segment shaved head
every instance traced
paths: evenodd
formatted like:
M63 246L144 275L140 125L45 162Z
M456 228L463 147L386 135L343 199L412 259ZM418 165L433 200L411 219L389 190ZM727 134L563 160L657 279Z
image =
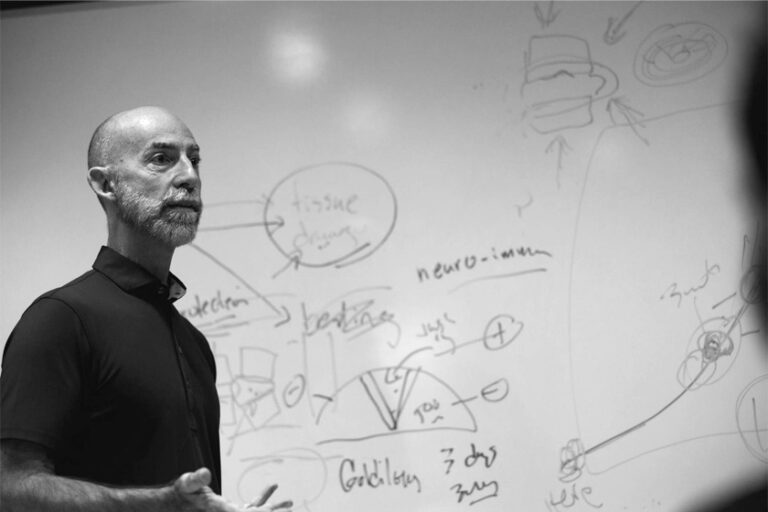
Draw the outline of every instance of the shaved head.
M97 167L105 167L113 163L128 146L139 137L148 131L157 129L157 125L169 123L180 126L189 133L185 124L179 118L163 107L143 106L114 114L100 124L93 133L88 149L88 168Z

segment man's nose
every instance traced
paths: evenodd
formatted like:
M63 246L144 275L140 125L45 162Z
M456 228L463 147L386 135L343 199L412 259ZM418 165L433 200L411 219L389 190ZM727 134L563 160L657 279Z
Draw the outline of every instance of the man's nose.
M190 192L198 190L200 186L200 181L198 169L195 166L185 154L179 160L173 182L174 186L178 188L185 188Z

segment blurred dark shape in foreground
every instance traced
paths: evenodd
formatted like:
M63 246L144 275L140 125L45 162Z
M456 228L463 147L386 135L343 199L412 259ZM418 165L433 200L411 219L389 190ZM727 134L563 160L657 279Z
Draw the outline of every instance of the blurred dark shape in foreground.
M746 151L751 159L749 168L744 170L747 194L752 202L756 217L760 224L761 239L758 263L761 273L760 279L763 300L760 306L762 325L762 339L764 348L768 347L768 338L765 331L768 327L768 318L765 298L768 281L766 274L766 236L768 232L768 187L766 176L768 169L768 130L766 124L768 113L768 86L766 79L768 68L768 27L764 27L756 37L750 59L750 68L743 85L744 101L742 106L740 123ZM733 488L730 492L688 510L690 512L768 512L768 466L766 466L760 479L752 482L744 482L740 489ZM717 471L717 462L713 461L712 471Z

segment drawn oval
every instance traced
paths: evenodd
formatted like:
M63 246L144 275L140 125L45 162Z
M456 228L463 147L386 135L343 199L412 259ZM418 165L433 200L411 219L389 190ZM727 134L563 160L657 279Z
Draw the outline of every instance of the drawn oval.
M514 319L512 316L503 314L493 317L486 326L483 335L483 344L489 350L499 350L511 344L519 335L523 331L524 324Z
M482 398L488 402L498 402L506 398L509 392L509 382L504 378L500 378L482 388L481 393Z
M346 266L368 257L387 240L395 226L397 215L397 202L392 188L382 176L372 170L357 164L338 162L308 166L297 170L288 175L275 186L270 195L263 212L265 228L270 239L277 249L289 260L298 265L310 267Z
M636 53L634 64L634 72L637 79L649 86L671 86L691 82L701 78L718 68L728 54L727 40L713 28L705 24L694 22L676 24L665 24L652 31L641 44Z
M279 502L284 499L292 499L296 507L307 506L319 498L326 489L328 481L328 469L326 463L321 454L311 449L299 448L292 448L262 456L252 458L249 466L240 474L237 485L238 497L242 502L250 502L253 498L255 493L262 489L268 482L279 482L280 487L271 501Z
M282 393L283 401L288 408L296 406L304 395L306 390L306 379L303 374L296 374L285 386Z

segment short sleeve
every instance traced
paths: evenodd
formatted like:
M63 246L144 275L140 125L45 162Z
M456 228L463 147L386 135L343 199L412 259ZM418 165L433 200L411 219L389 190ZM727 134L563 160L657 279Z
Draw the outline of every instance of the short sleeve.
M57 299L43 297L32 304L25 312L11 334L4 349L0 377L0 439L12 438L35 442L57 452L82 419L84 352L87 345L81 322L75 312L65 303Z

